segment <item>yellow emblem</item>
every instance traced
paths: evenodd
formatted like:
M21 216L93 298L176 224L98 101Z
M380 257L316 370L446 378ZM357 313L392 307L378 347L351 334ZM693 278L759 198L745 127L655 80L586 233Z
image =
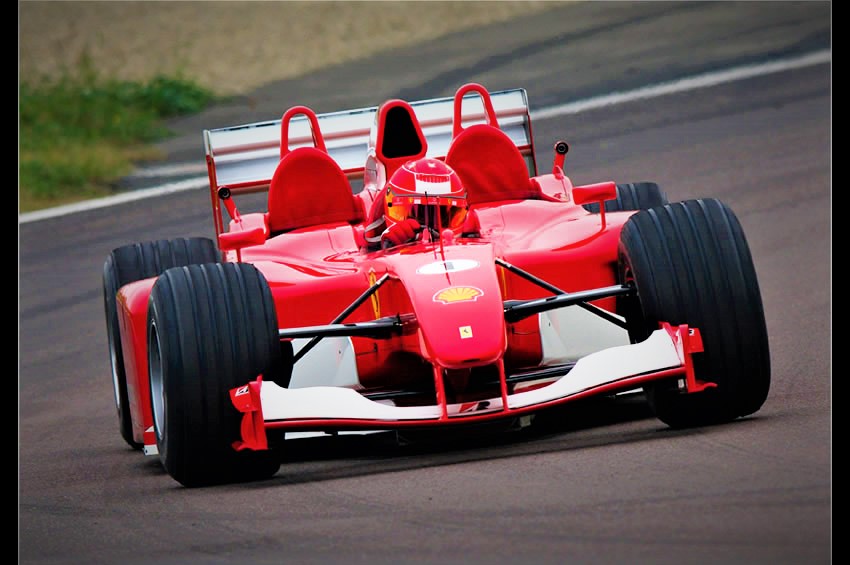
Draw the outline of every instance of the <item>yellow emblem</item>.
M433 297L433 301L437 302L441 302L445 304L467 301L475 301L479 296L483 295L483 291L475 287L450 287L438 291Z
M463 326L459 327L460 338L463 339L471 338L473 337L472 330L471 326Z

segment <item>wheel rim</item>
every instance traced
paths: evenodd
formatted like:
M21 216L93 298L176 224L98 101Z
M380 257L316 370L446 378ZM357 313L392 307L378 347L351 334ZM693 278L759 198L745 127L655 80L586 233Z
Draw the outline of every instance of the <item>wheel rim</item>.
M121 413L120 377L118 367L121 362L118 356L118 343L116 340L116 330L115 332L116 321L113 315L107 315L107 333L113 389L116 408L119 414ZM107 312L110 312L109 304L107 302Z
M159 441L164 435L166 426L165 401L163 374L158 333L156 329L156 325L152 324L150 329L149 342L149 360L150 390L155 433Z
M114 333L112 330L112 323L108 329L108 340L110 359L110 364L112 376L114 398L117 410L120 412L121 408L119 381L119 376L117 368L119 363Z

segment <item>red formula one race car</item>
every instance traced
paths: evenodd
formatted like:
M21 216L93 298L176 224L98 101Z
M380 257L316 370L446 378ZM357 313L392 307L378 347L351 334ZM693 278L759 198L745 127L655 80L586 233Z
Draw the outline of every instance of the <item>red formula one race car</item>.
M106 259L103 275L106 318L120 431L127 444L159 458L169 475L186 487L268 478L277 472L284 441L311 435L442 428L490 422L528 423L539 411L586 397L642 389L655 415L670 427L723 423L758 411L766 399L770 384L769 348L761 296L751 255L739 221L725 203L709 198L670 203L655 183L573 185L563 171L568 144L555 142L552 172L538 173L525 90L488 91L479 84L465 84L451 97L411 102L393 99L379 106L317 115L308 106L291 107L279 120L204 131L215 237L151 241L116 248ZM237 207L253 197L260 211Z

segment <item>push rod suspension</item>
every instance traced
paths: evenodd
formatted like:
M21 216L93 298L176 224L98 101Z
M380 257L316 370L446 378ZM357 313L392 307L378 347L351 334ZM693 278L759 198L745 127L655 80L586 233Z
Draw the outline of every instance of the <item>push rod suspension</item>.
M511 272L557 295L568 295L570 294L530 273L497 257L494 262ZM617 326L626 329L626 323L609 312L597 306L588 303L584 301L579 301L574 304L594 314L595 314Z

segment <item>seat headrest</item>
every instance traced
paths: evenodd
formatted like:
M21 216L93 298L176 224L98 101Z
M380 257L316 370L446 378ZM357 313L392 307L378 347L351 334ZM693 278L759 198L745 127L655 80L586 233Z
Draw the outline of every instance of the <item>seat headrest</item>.
M353 223L363 221L364 213L362 203L355 198L349 182L339 165L325 152L314 147L300 147L288 152L279 163L271 180L268 197L269 227L271 234L320 224L346 222Z
M512 140L501 129L485 124L477 124L465 128L457 134L448 151L445 162L458 173L466 188L470 205L501 200L528 199L541 199L540 187L532 182L529 176L528 167L521 153Z

